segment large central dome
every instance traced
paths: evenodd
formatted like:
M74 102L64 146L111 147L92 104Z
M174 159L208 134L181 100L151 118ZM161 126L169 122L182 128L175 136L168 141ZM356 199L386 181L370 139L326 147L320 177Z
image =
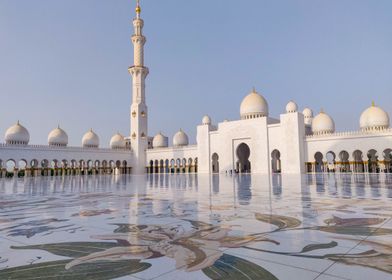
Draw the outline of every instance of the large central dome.
M248 119L255 118L264 117L268 116L268 104L264 97L257 93L255 89L253 89L251 93L246 96L243 100L240 107L240 111L241 119Z

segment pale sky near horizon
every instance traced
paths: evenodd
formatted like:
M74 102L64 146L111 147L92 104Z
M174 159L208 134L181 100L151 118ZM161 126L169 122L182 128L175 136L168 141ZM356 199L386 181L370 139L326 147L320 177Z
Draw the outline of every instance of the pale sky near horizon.
M196 129L204 114L209 114L214 122L238 119L241 100L254 86L268 100L271 117L279 117L289 100L296 100L301 110L308 105L317 113L322 108L334 118L338 130L357 130L360 113L374 101L392 116L392 0L331 0L327 1L315 0L186 0L142 0L142 17L145 21L144 33L146 37L145 62L151 71L147 81L147 104L149 108L149 134L153 135L161 131L170 138L182 127L195 143ZM100 135L102 147L107 147L111 136L117 131L129 135L129 110L131 99L131 80L126 68L132 64L133 49L130 40L133 31L131 21L134 15L135 0L0 0L0 142L3 142L6 129L18 120L30 130L31 144L46 144L49 131L59 125L67 131L71 145L80 145L83 134L91 127Z

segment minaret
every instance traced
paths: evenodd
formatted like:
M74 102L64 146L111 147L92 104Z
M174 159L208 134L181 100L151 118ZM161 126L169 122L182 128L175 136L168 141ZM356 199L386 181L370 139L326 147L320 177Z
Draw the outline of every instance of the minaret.
M148 115L145 97L145 80L149 72L148 68L144 66L144 46L146 39L143 35L142 31L144 23L140 16L141 10L139 0L137 0L136 13L136 17L133 21L134 31L134 35L131 36L134 49L134 65L128 69L129 72L132 76L133 83L132 84L132 94L131 117L131 146L134 158L133 173L137 174L141 174L145 173L146 161L146 152L148 145Z

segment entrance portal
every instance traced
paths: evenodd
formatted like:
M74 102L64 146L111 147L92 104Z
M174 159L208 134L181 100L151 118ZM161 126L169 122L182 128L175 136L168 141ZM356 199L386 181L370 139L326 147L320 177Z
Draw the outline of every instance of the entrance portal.
M236 168L238 172L243 173L250 173L251 171L251 164L249 160L250 154L250 149L248 145L244 143L241 143L237 148L236 154L237 154L238 159Z
M279 150L273 150L272 154L271 152L272 161L271 159L272 171L274 173L281 173L281 162L280 155L281 157Z
M212 156L212 172L215 173L219 173L219 157L217 153L214 153Z

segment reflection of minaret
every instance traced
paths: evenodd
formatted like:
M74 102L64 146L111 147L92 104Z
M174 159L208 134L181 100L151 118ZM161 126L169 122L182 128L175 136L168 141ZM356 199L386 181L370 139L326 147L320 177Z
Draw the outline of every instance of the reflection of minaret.
M294 176L293 175L292 186L300 186L301 194L299 203L300 201L302 208L302 215L303 223L306 224L312 223L316 219L319 214L317 208L317 203L315 207L314 205L312 197L312 191L314 188L313 179L312 175L303 175L299 174ZM282 185L287 185L284 181Z
M146 157L146 151L148 142L147 119L147 108L145 100L145 80L149 72L148 68L144 66L144 46L146 39L143 35L142 30L145 22L140 17L141 9L139 4L139 0L137 0L136 17L133 21L134 30L134 34L132 37L132 41L134 48L134 65L129 68L129 72L132 76L133 80L132 90L131 121L131 146L134 157L134 163L133 172L137 174L145 173Z

